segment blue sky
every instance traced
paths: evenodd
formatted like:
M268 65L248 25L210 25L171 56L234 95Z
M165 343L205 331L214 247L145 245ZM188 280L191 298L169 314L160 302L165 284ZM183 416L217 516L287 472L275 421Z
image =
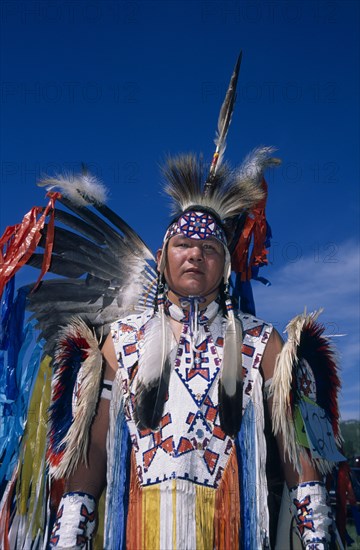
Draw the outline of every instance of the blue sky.
M158 165L167 154L196 151L210 161L218 112L239 49L244 50L237 102L228 141L227 159L236 166L254 146L274 144L284 164L268 175L269 187L268 217L273 231L273 246L270 253L271 265L261 273L273 282L269 289L255 284L257 312L282 330L288 320L306 306L310 310L325 307L322 317L328 334L346 334L336 338L342 362L343 391L340 405L343 418L359 418L359 172L359 4L354 1L216 1L211 0L161 1L30 1L4 0L1 5L1 157L0 230L18 221L33 204L43 204L43 191L34 185L41 174L78 169L83 161L110 189L109 205L137 230L154 251L158 247L168 220L165 198L161 194Z

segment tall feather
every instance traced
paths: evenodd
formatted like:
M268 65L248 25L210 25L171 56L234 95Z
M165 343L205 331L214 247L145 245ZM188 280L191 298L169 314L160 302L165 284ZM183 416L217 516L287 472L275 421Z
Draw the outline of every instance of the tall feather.
M215 141L216 148L210 169L209 175L206 182L204 192L208 194L212 186L213 180L218 168L221 164L226 147L226 139L231 120L236 98L236 89L242 56L242 52L240 52L234 70L232 74L227 92L219 113L218 124Z

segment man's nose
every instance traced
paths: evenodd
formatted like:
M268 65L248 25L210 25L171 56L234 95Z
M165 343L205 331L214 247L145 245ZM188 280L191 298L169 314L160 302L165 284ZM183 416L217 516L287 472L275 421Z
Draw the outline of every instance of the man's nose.
M192 259L198 261L202 261L203 259L203 252L201 247L195 245L190 248L190 259Z

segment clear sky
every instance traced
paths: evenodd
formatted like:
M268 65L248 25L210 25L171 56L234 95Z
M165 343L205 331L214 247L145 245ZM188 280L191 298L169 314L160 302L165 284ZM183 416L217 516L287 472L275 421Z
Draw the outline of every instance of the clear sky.
M161 194L158 165L167 154L196 151L211 159L218 112L239 50L244 50L237 102L228 141L227 159L236 166L255 145L275 145L284 164L268 175L269 189L268 217L273 231L273 246L270 253L271 265L261 271L273 284L268 289L254 282L258 315L272 321L281 332L290 318L304 309L325 308L322 318L328 334L346 334L335 338L340 352L344 387L341 400L342 418L359 418L359 96L359 3L355 1L290 1L137 0L72 1L2 0L1 7L1 158L0 229L19 221L33 204L43 204L43 191L34 185L42 174L79 169L82 161L110 188L109 205L139 232L154 251L160 243L168 220L165 198Z

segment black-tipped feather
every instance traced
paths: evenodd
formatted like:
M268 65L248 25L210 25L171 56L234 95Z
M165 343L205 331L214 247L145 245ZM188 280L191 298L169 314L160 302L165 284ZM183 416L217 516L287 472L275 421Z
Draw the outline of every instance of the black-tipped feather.
M135 396L134 417L137 424L138 428L142 430L146 429L157 430L160 424L164 409L164 405L167 397L171 368L171 364L168 358L166 359L161 377L152 383L154 384L147 388L144 384L138 384Z
M231 437L235 437L240 429L242 417L242 406L243 382L239 380L236 384L236 389L235 394L231 397L227 394L220 380L219 385L219 414L221 427L224 432Z
M150 262L155 262L153 255L140 238L124 221L107 207L98 205L97 212L92 207L73 204L69 199L63 197L58 200L72 212L60 209L55 212L55 228L52 253L49 271L64 278L44 280L34 291L34 285L30 285L31 291L27 299L27 307L36 321L36 327L39 331L39 340L45 340L44 352L52 353L57 337L57 333L60 327L66 325L74 314L81 317L101 332L102 328L130 311L139 311L153 303L154 293L151 289L156 286L156 273ZM44 255L36 252L29 259L28 264L38 269L42 268ZM44 226L38 247L44 249L47 245L48 226Z
M55 212L55 220L58 222L63 224L67 227L76 231L76 232L81 234L85 237L99 245L104 245L106 241L103 234L91 225L87 223L81 219L64 210L56 209Z
M94 207L116 227L125 234L129 245L133 247L135 254L138 254L145 258L149 259L153 259L152 253L149 254L149 250L147 246L137 233L119 216L113 211L105 205L99 205Z

